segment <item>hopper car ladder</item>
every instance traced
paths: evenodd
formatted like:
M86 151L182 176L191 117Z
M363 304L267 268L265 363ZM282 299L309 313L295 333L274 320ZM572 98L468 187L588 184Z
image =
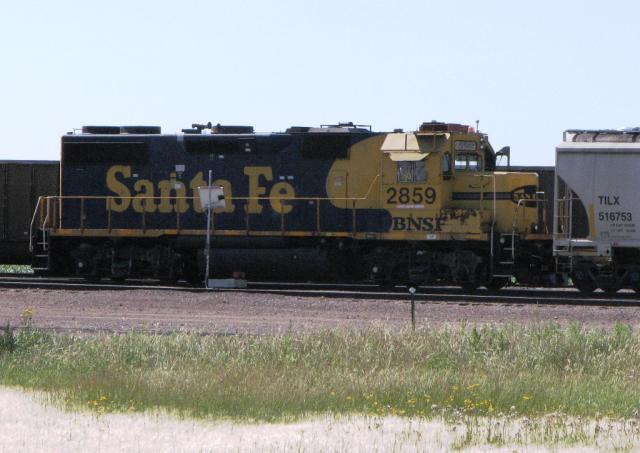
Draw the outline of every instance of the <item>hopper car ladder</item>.
M558 188L561 182L558 177L556 180L556 196L554 200L553 245L553 253L556 258L556 272L563 273L570 273L573 269L573 251L574 246L573 241L573 202L575 198L572 190L568 187L566 183L562 182L562 189ZM558 193L562 190L562 194ZM557 244L561 241L561 245Z

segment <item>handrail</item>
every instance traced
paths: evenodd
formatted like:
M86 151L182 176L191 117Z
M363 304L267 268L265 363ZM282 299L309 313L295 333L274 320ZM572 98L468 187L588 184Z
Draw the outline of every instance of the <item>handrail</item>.
M151 200L193 200L197 196L171 196L167 197L159 196L143 196L139 195L133 196L101 195L60 195L58 196L47 196L39 198L61 200L99 200L111 198L115 200L132 200L136 199ZM343 200L352 201L360 201L368 199L376 181L381 175L377 174L371 182L367 191L363 196L359 197L303 197L289 196L267 197L262 196L254 197L230 197L225 199L242 201L243 200L283 200L294 201L298 200L305 201L317 200L324 201Z
M41 229L43 229L48 225L50 212L50 205L49 200L50 202L50 197L47 197L45 201L46 201L46 210L44 220L43 220L41 225Z
M532 202L538 204L547 202L545 198L541 199L540 198L532 199L521 198L519 199L515 208L512 220L511 242L512 246L512 259L515 260L515 238L517 218L518 212L520 207L524 205L528 202ZM523 215L524 217L524 210Z
M476 175L474 176L478 177L483 178L487 177L492 179L493 185L493 198L492 209L493 211L490 229L490 265L493 270L494 252L494 231L496 220L497 215L496 194L496 174L484 174ZM481 181L480 183L481 189L481 202L485 201L484 200L484 187Z
M64 200L79 200L81 205L80 210L80 221L81 229L84 230L86 226L83 218L86 213L85 200L105 200L107 204L108 220L108 228L111 229L111 217L113 209L113 200L143 200L142 223L142 228L146 230L146 205L151 200L176 200L194 200L198 197L194 194L193 196L143 196L139 195L131 196L97 195L71 195L39 196L31 221L29 231L30 235L29 249L32 253L34 249L33 239L36 220L40 213L40 228L44 230L48 225L51 214L51 204L56 205ZM245 201L245 210L249 201L254 200L287 202L294 201L316 201L316 231L321 232L320 211L320 202L325 201L351 201L351 206L345 209L352 210L352 231L356 232L355 214L356 202L369 199L376 183L382 175L378 173L372 180L364 195L356 197L307 197L285 196L229 197L225 200L234 201ZM176 220L177 228L180 229L180 212L176 209ZM284 213L281 211L281 229L284 233ZM246 228L249 230L248 217ZM42 209L46 211L43 218Z
M34 249L33 244L33 229L36 217L39 211L41 203L42 203L45 197L41 196L39 196L36 205L30 224L29 231L29 252L33 252Z

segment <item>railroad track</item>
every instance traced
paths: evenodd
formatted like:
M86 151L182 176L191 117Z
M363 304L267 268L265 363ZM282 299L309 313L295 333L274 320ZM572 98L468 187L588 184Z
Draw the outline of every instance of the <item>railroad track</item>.
M449 302L458 304L469 303L510 303L520 304L640 307L640 295L630 291L623 291L613 295L597 292L591 295L586 296L571 288L508 288L498 291L478 290L471 292L455 287L420 287L413 296L404 287L397 287L392 290L382 290L377 285L357 284L281 283L273 282L249 282L247 289L219 289L214 291L257 293L267 293L290 296L363 299L414 300L419 303L440 302ZM195 292L204 292L213 290L184 285L167 285L147 280L132 280L125 283L105 281L100 283L89 283L80 278L37 277L30 274L0 275L0 288L27 288L93 291L100 290L129 290L140 289L161 291L165 290Z

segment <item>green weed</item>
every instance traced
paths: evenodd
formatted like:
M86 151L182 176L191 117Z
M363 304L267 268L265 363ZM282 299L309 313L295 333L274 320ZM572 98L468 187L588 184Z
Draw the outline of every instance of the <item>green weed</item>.
M0 273L32 273L33 271L31 267L32 266L27 265L5 264L0 264Z
M13 352L16 348L16 340L14 332L9 323L7 323L2 332L0 336L0 354L4 352L9 352L9 353Z
M513 326L499 327L418 329L415 333L373 329L365 332L337 331L269 336L203 336L186 333L159 335L140 333L88 336L58 335L31 328L4 334L3 348L14 352L0 355L0 383L47 391L71 408L83 407L99 411L139 411L161 407L187 416L261 420L289 420L320 413L415 416L452 418L508 414L533 417L554 413L583 417L636 417L640 410L640 336L621 324L610 330L585 329L578 326L543 325L531 327Z

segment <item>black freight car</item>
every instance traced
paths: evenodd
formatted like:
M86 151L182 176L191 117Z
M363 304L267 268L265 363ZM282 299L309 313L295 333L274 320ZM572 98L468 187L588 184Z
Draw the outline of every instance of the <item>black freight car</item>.
M59 175L59 163L55 161L35 161L1 160L0 165L0 264L31 264L31 255L29 251L29 235L30 225L36 204L40 196L51 195L58 192Z

